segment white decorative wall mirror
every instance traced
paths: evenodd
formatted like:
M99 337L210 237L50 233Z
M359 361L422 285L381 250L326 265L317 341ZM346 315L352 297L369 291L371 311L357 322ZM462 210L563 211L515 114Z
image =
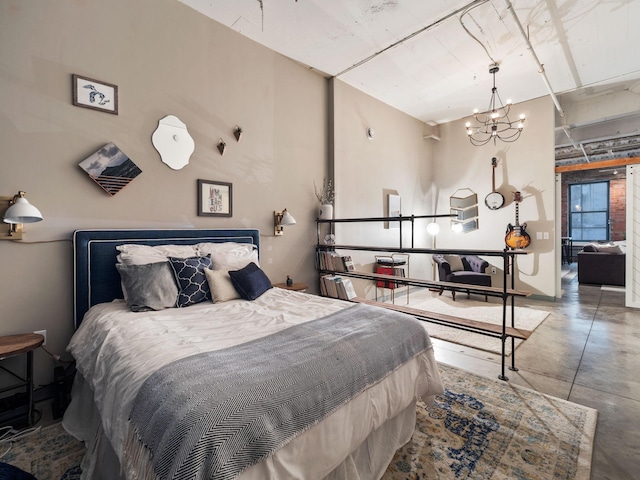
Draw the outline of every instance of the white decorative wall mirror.
M173 169L178 170L189 164L189 159L195 148L194 141L187 131L186 125L175 116L169 115L160 120L157 128L152 135L152 143L161 156L161 161Z

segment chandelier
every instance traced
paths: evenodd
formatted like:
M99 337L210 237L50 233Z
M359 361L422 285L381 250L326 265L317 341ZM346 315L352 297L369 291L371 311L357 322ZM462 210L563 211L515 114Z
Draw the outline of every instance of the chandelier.
M490 67L489 71L493 76L493 88L488 110L480 114L476 108L473 114L478 125L472 127L471 122L467 122L465 127L471 143L476 146L481 146L487 144L492 138L495 146L496 140L500 140L504 142L514 142L519 138L524 126L525 117L522 113L517 122L512 122L509 117L509 112L512 105L511 100L507 100L506 106L503 104L498 92L495 82L495 74L500 70L496 63Z

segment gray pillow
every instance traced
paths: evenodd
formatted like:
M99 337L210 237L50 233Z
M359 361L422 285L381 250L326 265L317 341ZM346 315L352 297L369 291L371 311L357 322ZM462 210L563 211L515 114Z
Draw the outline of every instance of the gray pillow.
M168 262L162 262L142 265L135 265L115 264L121 276L121 282L125 300L132 311L137 312L153 310L161 310L167 308L175 307L178 294L178 289L173 271Z

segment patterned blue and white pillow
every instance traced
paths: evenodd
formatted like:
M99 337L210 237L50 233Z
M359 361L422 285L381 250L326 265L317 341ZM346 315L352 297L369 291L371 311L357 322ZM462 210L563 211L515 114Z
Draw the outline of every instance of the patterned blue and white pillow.
M169 257L170 264L175 274L179 289L178 297L176 303L177 307L185 307L205 301L211 301L211 294L205 273L205 269L210 268L212 264L209 255L202 257L195 257L183 258Z

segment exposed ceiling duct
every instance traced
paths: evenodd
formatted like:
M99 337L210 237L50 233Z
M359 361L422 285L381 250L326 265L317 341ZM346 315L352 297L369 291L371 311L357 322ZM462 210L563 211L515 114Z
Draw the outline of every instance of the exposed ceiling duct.
M606 119L581 125L556 127L556 145L555 154L556 166L606 160L626 158L640 156L640 113L636 114ZM566 143L568 138L571 143ZM570 131L566 135L566 130Z
M599 161L640 156L640 135L634 136L605 140L585 142L580 144L581 148L577 149L571 145L563 147L556 147L555 153L556 165L566 165L584 163L585 155L590 162Z

